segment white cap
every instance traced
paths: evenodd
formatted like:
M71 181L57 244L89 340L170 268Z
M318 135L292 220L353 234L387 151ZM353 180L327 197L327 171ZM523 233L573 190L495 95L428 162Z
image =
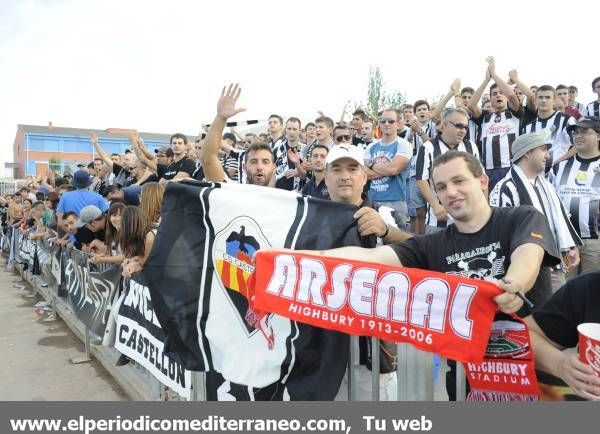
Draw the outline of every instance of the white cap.
M327 164L331 164L336 161L342 158L348 158L354 160L362 166L364 166L364 153L359 147L349 144L344 144L340 145L336 145L332 147L327 156L326 161Z

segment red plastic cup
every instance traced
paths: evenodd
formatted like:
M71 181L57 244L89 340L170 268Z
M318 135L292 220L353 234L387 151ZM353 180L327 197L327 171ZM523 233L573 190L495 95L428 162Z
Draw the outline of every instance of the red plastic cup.
M579 359L592 367L596 375L600 377L600 323L582 323L577 328L579 335Z

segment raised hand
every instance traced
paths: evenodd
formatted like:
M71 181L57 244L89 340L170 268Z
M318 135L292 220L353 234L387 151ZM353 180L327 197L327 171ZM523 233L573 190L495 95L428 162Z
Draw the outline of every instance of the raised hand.
M509 84L516 84L518 81L518 74L516 70L514 69L510 71L509 72Z
M236 108L236 104L241 92L241 89L237 83L223 88L222 92L217 104L217 115L225 120L236 115L237 114L246 110L245 108Z
M451 90L455 95L460 93L461 87L461 81L458 77L457 79L455 79L451 85Z
M296 165L296 166L300 164L300 157L296 149L294 148L289 148L287 152L287 156L289 161L290 161Z
M96 133L94 132L93 131L90 135L90 140L91 138L92 143L97 145L98 143L98 137Z
M128 133L128 138L132 146L132 147L136 147L138 143L139 137L136 131L130 130Z
M495 60L493 56L490 56L486 58L487 64L488 62L488 67L487 69L490 77L492 77L494 76L496 72L495 67L496 67L495 62Z
M410 124L410 128L412 129L414 133L417 133L421 131L421 126L418 121L416 117L414 118L412 118L409 123Z

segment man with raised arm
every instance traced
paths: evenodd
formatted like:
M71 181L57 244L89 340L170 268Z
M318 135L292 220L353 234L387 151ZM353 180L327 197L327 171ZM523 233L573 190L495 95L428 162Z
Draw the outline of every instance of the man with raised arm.
M228 119L245 110L244 108L235 108L242 89L236 84L231 84L227 87L224 87L217 104L217 114L208 131L205 144L203 148L202 163L205 178L210 181L217 182L224 182L228 179L218 157L223 131ZM270 186L275 172L274 154L270 145L258 143L250 146L243 156L246 175L246 183L263 186Z
M486 77L470 101L468 107L475 121L481 128L480 138L483 164L489 179L489 188L493 189L496 183L505 176L511 165L510 161L512 144L519 134L520 120L523 116L524 110L518 98L511 87L497 74L494 57L487 57L488 67L486 71ZM488 84L491 80L495 80L490 89L490 95L492 112L488 114L483 113L478 103Z
M135 166L137 163L137 159L134 153L125 153L121 159L121 164L115 163L109 154L106 153L100 145L97 134L94 131L90 136L93 145L100 158L101 158L106 166L108 166L114 175L114 179L108 183L109 185L116 184L126 187L136 182L135 181L130 172L130 168Z

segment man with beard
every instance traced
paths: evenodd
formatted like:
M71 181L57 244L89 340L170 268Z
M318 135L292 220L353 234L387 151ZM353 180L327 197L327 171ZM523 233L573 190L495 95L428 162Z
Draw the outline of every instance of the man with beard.
M237 84L224 87L217 104L217 114L208 131L202 157L202 165L206 180L216 182L227 182L227 177L222 166L219 161L218 156L223 130L229 118L246 110L242 108L235 108L242 89ZM243 156L245 164L246 179L245 183L262 186L270 186L276 167L274 161L274 155L271 146L267 144L256 143L250 146Z

